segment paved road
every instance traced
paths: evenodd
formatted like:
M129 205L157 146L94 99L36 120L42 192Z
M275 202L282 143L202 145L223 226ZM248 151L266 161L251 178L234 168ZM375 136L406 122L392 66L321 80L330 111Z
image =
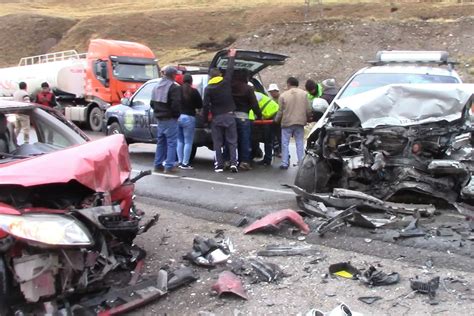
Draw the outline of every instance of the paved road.
M137 194L144 196L175 202L179 202L186 205L203 207L210 210L225 212L232 212L244 215L249 214L255 217L272 210L295 206L295 199L292 191L281 185L293 183L297 168L292 167L285 171L278 169L279 161L268 167L256 166L252 171L243 171L236 174L228 172L215 174L213 170L213 152L205 148L200 148L193 163L194 170L181 170L175 175L167 175L159 173L155 173L145 181L139 182L137 186ZM135 144L130 146L131 156L134 170L143 170L152 168L155 146L142 144Z

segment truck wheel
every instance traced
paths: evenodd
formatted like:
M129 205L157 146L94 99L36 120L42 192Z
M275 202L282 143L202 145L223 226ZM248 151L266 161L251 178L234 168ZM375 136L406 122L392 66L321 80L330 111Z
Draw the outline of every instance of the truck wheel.
M194 145L193 145L190 156L190 163L192 163L196 155L198 147Z
M107 136L112 135L119 134L123 134L122 130L119 123L117 122L113 122L107 129Z
M95 132L100 132L102 129L103 112L102 111L99 107L94 107L90 110L88 118L88 124L90 129Z

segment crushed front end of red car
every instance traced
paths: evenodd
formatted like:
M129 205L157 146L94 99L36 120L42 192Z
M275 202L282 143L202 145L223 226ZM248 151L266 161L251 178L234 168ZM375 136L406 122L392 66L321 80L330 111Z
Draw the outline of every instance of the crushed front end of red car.
M33 313L54 312L75 304L73 297L77 297L77 293L87 293L91 287L95 290L111 288L106 277L111 271L124 270L128 272L121 282L127 284L130 273L145 256L145 251L133 244L136 235L149 229L158 220L157 215L144 225L140 225L143 213L135 208L133 198L135 181L147 173L142 173L131 180L131 166L127 146L122 134L108 137L39 156L17 160L0 165L0 274L2 280L8 280L0 290L0 314L8 299L15 303L8 307L26 314ZM118 282L115 276L114 285Z

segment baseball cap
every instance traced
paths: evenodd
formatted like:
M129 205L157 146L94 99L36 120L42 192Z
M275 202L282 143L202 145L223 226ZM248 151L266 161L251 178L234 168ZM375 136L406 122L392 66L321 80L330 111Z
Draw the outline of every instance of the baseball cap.
M269 85L268 90L269 91L280 91L277 84L273 83Z

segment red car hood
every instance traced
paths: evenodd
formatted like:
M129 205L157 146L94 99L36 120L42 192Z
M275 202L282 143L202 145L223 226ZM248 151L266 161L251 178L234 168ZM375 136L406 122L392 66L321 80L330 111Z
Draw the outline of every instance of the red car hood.
M68 182L74 180L91 189L97 192L108 192L120 186L129 177L131 169L128 150L123 135L114 135L105 138L51 153L36 157L5 164L0 166L0 185L18 185L26 187L49 184L59 184Z

